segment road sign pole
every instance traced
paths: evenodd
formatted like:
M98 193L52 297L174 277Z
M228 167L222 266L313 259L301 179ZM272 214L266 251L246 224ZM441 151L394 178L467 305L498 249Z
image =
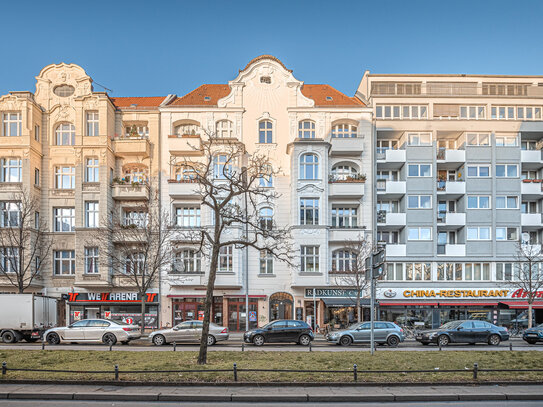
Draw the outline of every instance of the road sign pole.
M373 256L373 251L370 257L370 314L370 352L373 356L375 347L374 336L374 321L375 317L374 312L374 299L375 301L374 294L374 277Z

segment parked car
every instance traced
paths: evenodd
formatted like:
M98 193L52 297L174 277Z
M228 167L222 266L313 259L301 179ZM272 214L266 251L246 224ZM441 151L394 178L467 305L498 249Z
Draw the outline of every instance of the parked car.
M341 330L329 333L326 338L328 342L334 343L338 345L347 346L351 345L353 343L366 343L371 341L371 322L355 323L345 330ZM394 323L390 322L374 322L374 339L377 344L387 344L394 347L405 340L404 330Z
M203 321L193 320L187 320L171 328L154 331L149 335L149 340L155 345L159 346L174 342L188 342L199 343L202 335ZM210 347L218 341L223 341L229 338L228 328L218 325L214 323L210 323L207 342Z
M501 342L509 339L509 334L506 328L497 326L485 321L475 320L459 320L448 322L437 329L421 331L416 335L416 340L427 346L430 342L444 346L450 343L468 343L472 344L481 342L496 346Z
M140 327L136 325L130 325L120 321L101 319L88 319L77 321L67 327L58 327L47 330L44 334L45 340L50 344L55 345L64 342L78 343L81 342L100 342L113 345L118 342L127 344L132 340L137 339L141 337Z
M269 323L261 328L257 328L244 333L244 341L248 343L252 343L257 346L261 346L265 343L282 342L293 342L301 345L308 346L313 339L314 341L314 334L311 328L306 322L298 320L277 320Z
M534 344L538 342L543 342L543 324L539 325L525 330L523 334L523 340L530 344Z

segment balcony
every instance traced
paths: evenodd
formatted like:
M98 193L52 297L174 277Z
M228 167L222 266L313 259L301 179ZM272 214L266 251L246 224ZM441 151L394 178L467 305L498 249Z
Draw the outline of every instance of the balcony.
M196 181L192 180L184 180L180 181L172 180L168 180L169 190L169 195L174 198L200 198L199 185Z
M543 221L542 217L543 215L539 213L524 213L522 214L521 215L521 226L525 229L527 230L532 229L532 230L542 228L543 226Z
M437 225L443 229L450 229L452 230L457 229L466 225L466 214L464 213L442 212L438 212Z
M201 149L201 139L199 135L184 135L180 136L176 135L168 135L168 150L173 154L181 154L189 152L192 153Z
M343 242L360 240L363 236L363 229L359 228L331 228L329 235L329 241Z
M442 195L459 196L464 195L466 190L466 182L461 180L457 181L448 181L438 180L436 185L438 195Z
M543 166L543 159L542 150L521 150L521 162L523 170L537 170Z
M439 255L452 256L465 256L465 244L438 244L437 247L437 254Z
M406 256L406 245L404 244L386 244L386 257L401 257Z
M112 184L112 195L113 199L118 200L149 200L149 188L147 184Z
M438 149L437 154L437 162L443 161L441 162L460 164L465 162L466 160L465 154L465 150L443 149Z
M376 158L378 163L378 167L385 169L396 169L400 168L405 164L406 160L406 149L385 149L377 148L376 154Z
M378 194L386 195L391 198L398 198L406 194L406 181L398 181L376 180L376 188Z
M542 193L543 183L539 180L522 180L521 191L524 199L540 199Z
M404 227L406 224L406 213L392 213L384 211L378 211L377 220L378 225L382 230L382 226L392 226L396 228L399 227Z
M364 139L359 137L355 138L331 138L331 152L330 150L331 155L344 156L360 155L363 151L364 143Z
M113 150L116 156L125 157L139 156L146 157L150 157L150 143L147 137L131 137L115 138L112 144Z
M360 198L364 195L365 189L365 180L334 180L331 178L329 182L329 196L333 198L335 197L342 198Z

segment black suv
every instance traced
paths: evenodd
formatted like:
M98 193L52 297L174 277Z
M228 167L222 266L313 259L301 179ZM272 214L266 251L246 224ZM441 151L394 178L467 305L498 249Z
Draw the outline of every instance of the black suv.
M292 342L307 346L314 338L313 332L310 326L303 321L295 320L276 320L260 328L257 328L244 333L244 341L248 343L252 343L257 346L261 346L265 343L280 342Z

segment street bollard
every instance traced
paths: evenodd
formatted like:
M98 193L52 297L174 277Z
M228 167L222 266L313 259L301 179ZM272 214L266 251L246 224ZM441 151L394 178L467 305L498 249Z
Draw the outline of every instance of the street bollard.
M440 342L439 345L439 351L442 351L442 346Z
M513 349L513 345L511 341L509 344L509 350L512 351Z
M312 352L312 345L310 341L309 344L309 352Z
M45 343L46 342L42 341L42 350L45 350Z
M237 372L237 365L235 362L233 365L234 381L236 382L238 381Z
M354 364L353 367L353 371L354 381L357 382L357 364Z
M241 349L243 353L244 351L244 342L242 342Z
M109 347L109 351L112 351L112 346L113 346L111 342L110 341Z
M115 381L118 381L119 379L119 369L118 365L115 365Z
M7 369L7 363L4 361L2 364L2 375L6 375Z
M176 349L176 342L173 342L173 350L175 353Z
M476 380L477 380L478 372L478 363L474 363L473 372L473 379Z

